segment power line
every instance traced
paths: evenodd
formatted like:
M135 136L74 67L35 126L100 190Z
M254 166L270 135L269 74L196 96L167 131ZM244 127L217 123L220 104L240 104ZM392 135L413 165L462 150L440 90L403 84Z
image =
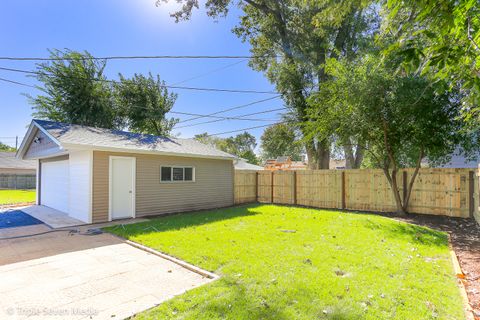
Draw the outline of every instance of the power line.
M264 99L258 100L245 104L228 108L226 109L220 110L216 112L205 115L195 117L180 121L177 123L182 123L192 121L198 119L215 115L223 113L230 111L247 107L253 105L272 100L281 97L281 95L276 96Z
M214 136L226 134L233 133L237 132L250 130L260 128L271 126L275 125L280 124L286 123L286 121L282 121L284 122L279 122L272 124L263 125L246 128L235 130L223 132L206 135L208 136L206 137L210 136Z
M209 75L228 68L239 64L247 60L248 59L242 59L244 60L237 61L233 63L214 69L199 75L191 77L181 81L173 83L173 84L170 85L177 85L196 79Z
M248 116L261 114L273 112L282 110L286 110L288 108L282 107L284 108L279 108L266 110L259 112L241 115L234 117L226 117L226 119L220 119L207 121L193 124L189 125L186 125L178 127L174 127L174 129L178 129L191 127L200 125L205 124L217 122L227 120L233 119L234 120L246 120L244 117ZM210 117L216 117L214 116L207 116ZM266 121L268 120L264 120L262 121ZM278 118L277 120L274 121L278 121Z
M35 86L19 82L3 78L0 78L0 81L2 81L18 85L34 88L36 88Z
M218 119L218 121L229 120L239 120L258 121L278 121L276 120L267 119L249 118L244 118L244 116L225 116L227 117L219 116L209 116L209 117ZM205 116L205 115L193 113L184 112L170 111L170 113L175 114L183 115L198 116ZM253 113L255 114L250 114L253 115L258 113ZM189 126L184 126L187 127Z
M259 121L275 121L277 120L251 118L251 119L244 118L245 116L260 114L274 111L284 109L286 108L281 108L253 113L245 115L227 117L217 116L213 115L229 111L230 110L237 109L241 107L245 107L253 104L265 101L271 99L262 99L264 100L257 101L244 105L231 108L211 114L206 114L208 115L202 114L172 111L169 112L173 114L188 115L194 116L197 118L202 118L206 117L220 119L216 121L229 120L236 120ZM19 85L35 88L37 87L23 83L11 80L0 78L0 81L5 81L13 83ZM134 107L148 110L148 107L138 106L134 106ZM193 118L178 122L184 122L193 119ZM183 127L188 127L187 125Z
M259 94L278 94L278 92L270 91L247 90L233 89L208 88L196 87L190 87L171 85L160 85L158 86L172 89L189 90L199 91L220 92L238 93ZM49 74L36 71L18 69L14 68L0 67L0 70L22 73L40 75L51 77ZM105 79L91 78L91 80L95 81L113 83L121 83L120 81ZM79 79L88 79L86 78L73 77Z
M190 121L201 118L214 116L214 115L246 107L263 102L275 99L281 97L281 95L277 95L277 96L259 100L255 101L242 105L233 107L215 112L210 114L204 115L198 115L192 118L188 119L179 122L177 123ZM261 128L277 124L286 123L284 122L276 122L278 123L257 126L224 132L207 135L212 136L225 134L254 129ZM0 81L4 81L13 83L15 84L35 88L37 87L23 83L7 79L1 78L0 77ZM4 68L0 67L0 69L8 69ZM234 118L232 117L224 117L227 118ZM283 107L278 109L284 109ZM27 72L26 70L22 72ZM259 112L262 113L264 112ZM247 115L242 115L245 116Z
M182 112L174 111L169 112L173 114L187 115L194 116L198 118L202 118L207 117L219 119L215 121L232 120L257 121L276 121L278 120L272 119L267 119L247 118L243 118L248 115L247 115L227 117L216 116L212 115L208 115L193 113ZM4 81L13 83L14 84L35 88L37 87L15 81L2 78L0 78L0 81ZM253 115L257 114L266 113L267 112L257 112L259 113L255 113L249 114L249 115ZM134 106L137 108L148 109L148 108L141 106ZM188 126L182 126L185 127L190 127ZM283 109L285 108L281 108L279 109ZM225 112L227 111L223 111L221 112Z
M274 55L270 56L266 55L262 56L240 55L139 55L135 56L116 56L94 57L77 57L73 58L65 57L54 58L50 57L16 57L6 56L0 57L0 60L17 61L51 61L74 60L128 60L151 59L250 59L270 57L274 58L279 56Z

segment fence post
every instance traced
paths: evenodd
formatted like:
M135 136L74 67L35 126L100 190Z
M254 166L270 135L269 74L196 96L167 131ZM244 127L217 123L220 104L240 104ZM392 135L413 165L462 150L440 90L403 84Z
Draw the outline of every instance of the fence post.
M474 171L469 171L469 187L468 191L469 211L469 217L473 217L474 215L474 202L475 204L474 197Z
M272 171L271 174L271 202L273 205L274 201L274 171Z
M258 195L259 185L258 187L259 179L259 173L260 172L256 171L256 175L255 190L255 202L258 202Z
M293 204L296 205L297 203L297 173L295 169L293 172Z
M346 171L342 170L341 175L341 202L342 200L341 207L342 209L346 209L346 181L345 172Z

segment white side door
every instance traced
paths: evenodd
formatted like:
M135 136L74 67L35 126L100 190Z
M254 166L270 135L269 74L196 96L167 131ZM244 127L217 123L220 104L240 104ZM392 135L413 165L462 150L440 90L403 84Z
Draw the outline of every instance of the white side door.
M110 189L110 220L127 218L131 218L135 216L135 181L136 165L135 158L131 157L124 157L110 156L110 184L109 182Z
M69 203L69 160L63 160L61 161L43 162L41 165L41 176L40 180L41 184L40 189L40 204L67 213L68 213Z

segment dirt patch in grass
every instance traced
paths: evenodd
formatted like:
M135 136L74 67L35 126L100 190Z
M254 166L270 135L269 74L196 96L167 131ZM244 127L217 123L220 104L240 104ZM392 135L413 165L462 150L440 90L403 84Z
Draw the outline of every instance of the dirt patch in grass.
M450 234L451 242L465 276L463 280L470 303L476 320L480 320L480 227L474 219L451 218L451 217L420 215L412 214L405 218L394 217L397 219L412 223L447 232Z

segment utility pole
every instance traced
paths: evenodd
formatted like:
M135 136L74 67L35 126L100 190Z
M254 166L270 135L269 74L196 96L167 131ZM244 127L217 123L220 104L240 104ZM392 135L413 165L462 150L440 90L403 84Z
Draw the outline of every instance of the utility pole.
M18 151L18 136L17 134L16 138L15 142L16 140L15 145L15 150Z

